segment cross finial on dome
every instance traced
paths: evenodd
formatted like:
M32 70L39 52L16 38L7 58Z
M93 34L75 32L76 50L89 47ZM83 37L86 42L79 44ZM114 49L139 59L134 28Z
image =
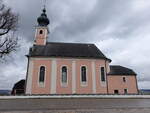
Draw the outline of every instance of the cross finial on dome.
M46 0L44 0L44 5L43 12L46 12Z
M43 13L46 13L46 8L44 6Z
M47 26L49 23L49 19L47 18L46 9L46 0L44 0L44 5L43 12L39 18L37 19L39 26Z

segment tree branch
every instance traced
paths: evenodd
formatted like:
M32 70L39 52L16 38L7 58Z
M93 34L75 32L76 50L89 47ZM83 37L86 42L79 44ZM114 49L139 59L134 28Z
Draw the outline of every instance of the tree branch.
M17 50L18 46L19 47L18 43L18 39L17 37L16 39L14 34L16 30L18 27L18 15L14 13L13 13L11 9L6 7L2 2L2 0L0 0L0 58L2 58L7 55L11 53L13 51Z

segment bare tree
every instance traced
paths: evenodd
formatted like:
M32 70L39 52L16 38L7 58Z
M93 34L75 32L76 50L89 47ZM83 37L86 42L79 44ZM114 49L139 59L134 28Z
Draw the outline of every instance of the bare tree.
M15 31L17 30L18 24L18 15L12 12L12 10L4 5L2 1L0 0L0 58L4 57L4 56L9 54L13 51L15 51L18 47L18 38L15 37Z

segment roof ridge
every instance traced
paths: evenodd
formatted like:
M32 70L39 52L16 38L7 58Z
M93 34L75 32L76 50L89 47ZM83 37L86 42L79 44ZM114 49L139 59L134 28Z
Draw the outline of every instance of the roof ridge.
M48 42L45 44L77 44L86 45L90 44L91 45L96 45L93 43L81 43L77 42L79 43L70 42L66 43L68 42Z
M125 66L119 65L109 65L112 66L116 66L121 67L132 70L132 69L129 68Z
M109 65L112 66L120 66L123 67L121 65Z

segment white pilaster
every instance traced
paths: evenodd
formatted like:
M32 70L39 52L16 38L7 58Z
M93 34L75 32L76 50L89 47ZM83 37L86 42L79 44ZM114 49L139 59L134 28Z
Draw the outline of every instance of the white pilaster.
M28 68L27 78L26 91L25 93L27 94L31 94L32 92L32 82L33 68L33 60L31 59L29 59L29 64L27 68Z
M76 93L76 61L72 61L72 93Z
M51 73L51 90L50 94L56 94L56 86L57 72L57 61L56 60L52 60L51 68L52 66L51 70L52 68Z
M92 84L93 88L92 86L93 90L93 93L96 93L96 74L95 61L92 61L91 68L92 66L92 81L93 79Z

